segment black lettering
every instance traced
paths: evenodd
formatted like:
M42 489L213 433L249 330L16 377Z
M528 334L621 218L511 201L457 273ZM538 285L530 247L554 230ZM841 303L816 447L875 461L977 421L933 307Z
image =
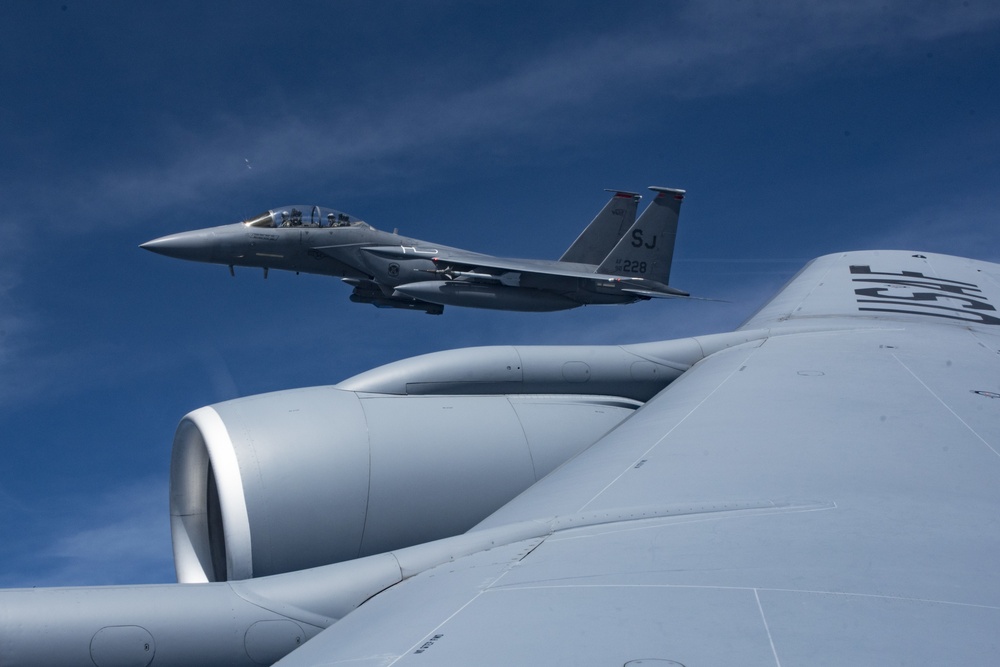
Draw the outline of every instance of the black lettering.
M632 236L633 240L631 243L632 246L637 248L643 246L643 233L641 229L637 229L632 232Z
M882 272L874 272L867 266L852 265L850 268L850 274L865 274L879 276L893 276L911 278L922 278L940 283L951 283L960 285L964 285L975 288L974 284L938 278L928 277L919 272L907 271L902 271L898 273Z
M874 286L855 288L859 311L909 314L936 317L972 323L1000 325L1000 318L982 311L996 312L996 308L988 302L976 284L928 276L916 271L884 272L872 271L869 265L850 266L850 273L855 276L852 282Z
M927 280L923 281L913 280L891 279L854 279L853 282L858 283L870 283L907 288L921 288L937 290L954 294L963 295L979 299L982 292L976 285L962 284L944 284Z
M898 301L908 301L933 302L948 299L967 303L962 307L968 309L996 311L993 306L981 300L957 294L937 294L930 292L914 292L908 295L885 294L881 292L892 288L877 287L873 288L855 289L857 296L861 296ZM859 302L866 301L859 298Z

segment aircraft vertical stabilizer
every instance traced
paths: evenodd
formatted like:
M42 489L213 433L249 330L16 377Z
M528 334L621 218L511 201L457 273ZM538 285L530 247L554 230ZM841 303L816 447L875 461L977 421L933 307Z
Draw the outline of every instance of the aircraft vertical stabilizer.
M598 273L645 278L668 284L676 236L680 207L685 194L684 190L653 186L648 188L658 193L656 197L597 269Z
M559 261L598 265L616 245L635 222L638 203L641 197L636 193L612 190L605 191L614 193L612 198L561 257Z

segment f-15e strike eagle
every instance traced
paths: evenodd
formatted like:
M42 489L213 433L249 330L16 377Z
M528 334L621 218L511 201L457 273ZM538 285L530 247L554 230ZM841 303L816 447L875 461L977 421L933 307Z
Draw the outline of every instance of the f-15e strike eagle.
M238 223L165 236L142 244L142 248L171 257L227 265L263 268L265 277L269 268L335 276L354 287L350 300L379 307L406 308L440 315L445 305L517 311L556 311L597 304L627 304L654 298L689 297L688 293L668 286L683 190L651 186L657 196L636 220L639 195L616 190L608 203L559 260L504 259L380 231L350 214L316 206L291 206L278 208Z

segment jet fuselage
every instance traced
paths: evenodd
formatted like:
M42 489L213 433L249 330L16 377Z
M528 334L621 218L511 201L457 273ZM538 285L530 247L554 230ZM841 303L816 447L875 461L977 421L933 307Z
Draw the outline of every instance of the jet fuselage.
M292 206L275 209L242 222L165 236L142 244L142 248L171 257L218 264L262 268L266 274L271 269L335 276L355 287L350 300L379 306L416 309L437 315L447 305L522 311L556 311L592 304L626 304L653 297L684 297L687 293L668 287L662 279L668 275L682 191L659 188L657 199L637 222L634 218L638 195L617 192L564 257L593 259L604 258L600 265L577 261L498 258L381 231L348 214L316 206ZM674 196L669 204L656 203L668 193Z

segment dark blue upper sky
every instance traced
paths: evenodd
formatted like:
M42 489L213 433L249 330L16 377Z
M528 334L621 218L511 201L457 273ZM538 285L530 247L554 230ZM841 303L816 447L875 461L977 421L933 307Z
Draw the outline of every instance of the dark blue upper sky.
M1000 194L1000 7L991 2L783 2L477 3L257 2L161 3L0 0L0 452L0 586L159 581L172 580L166 490L172 431L185 412L223 399L298 386L329 384L397 358L452 347L490 344L629 343L732 329L812 256L849 249L902 247L1000 260L996 219ZM650 184L687 188L672 284L729 303L664 301L546 314L503 313L449 308L439 317L351 304L349 288L330 278L250 271L174 261L139 250L139 243L171 232L232 222L281 204L312 203L344 210L380 228L500 256L558 257L607 199L603 188L643 189Z

